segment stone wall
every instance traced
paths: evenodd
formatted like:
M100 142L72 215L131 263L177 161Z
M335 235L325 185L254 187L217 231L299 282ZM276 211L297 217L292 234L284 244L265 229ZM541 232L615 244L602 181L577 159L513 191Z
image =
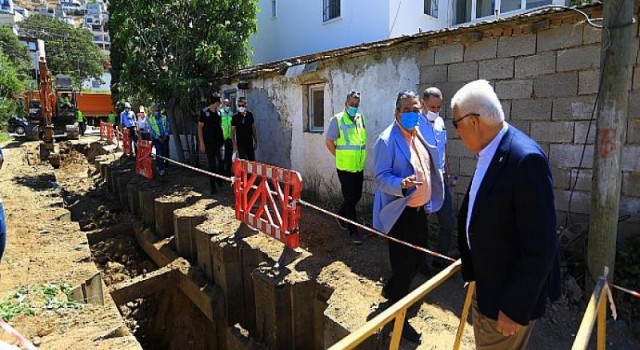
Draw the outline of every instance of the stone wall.
M502 28L485 30L480 41L443 43L453 38L445 38L441 44L432 43L421 52L420 91L429 86L439 87L444 93L446 105L445 115L450 137L448 147L450 170L461 177L456 190L456 205L461 201L475 169L475 161L470 153L454 135L451 117L450 98L464 83L477 79L487 79L492 83L502 103L508 122L529 135L538 142L549 156L553 173L559 225L566 225L571 196L571 222L586 221L590 208L590 199L593 158L593 146L596 130L595 119L588 130L598 88L602 34L600 30L587 25L577 17L572 19L550 20L545 29L535 30L535 25L521 25L507 22ZM640 232L640 68L638 28L637 22L633 28L632 55L632 75L628 82L629 94L629 116L622 163L623 178L620 214L632 216L620 226L623 233ZM585 152L582 167L579 171L583 147ZM578 177L573 196L570 190ZM602 16L595 10L592 15Z

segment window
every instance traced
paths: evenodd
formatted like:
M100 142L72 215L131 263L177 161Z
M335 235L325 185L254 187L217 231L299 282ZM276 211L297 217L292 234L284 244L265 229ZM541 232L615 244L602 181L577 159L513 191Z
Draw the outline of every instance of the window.
M306 130L312 132L323 132L324 128L324 85L322 84L308 86L308 98L307 107L308 115L307 126Z
M237 112L237 107L236 103L237 97L237 90L233 89L231 90L225 90L223 94L225 99L228 99L230 102L230 106L233 113L234 114L238 113Z
M438 18L438 0L425 0L424 3L424 14L437 18Z
M32 52L33 52L37 51L37 46L35 42L28 42L28 50Z
M340 0L323 0L323 21L325 22L338 17L340 16Z
M454 15L453 24L458 24L473 21L477 19L494 16L497 9L502 14L508 14L509 12L535 8L551 4L552 0L455 0L454 9ZM428 6L425 3L425 14Z
M271 1L272 17L277 17L277 0L273 0Z

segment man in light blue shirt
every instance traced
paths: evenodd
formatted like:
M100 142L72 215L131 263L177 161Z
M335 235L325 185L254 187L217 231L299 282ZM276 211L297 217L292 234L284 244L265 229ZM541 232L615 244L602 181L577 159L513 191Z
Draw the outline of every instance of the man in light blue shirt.
M137 144L136 123L136 119L135 115L131 109L131 104L128 102L126 102L124 111L120 114L120 125L122 132L125 128L130 130L131 140L133 144L132 150L134 150L134 154L137 153L137 149L136 142Z
M444 122L439 114L443 97L441 91L433 86L424 91L421 102L423 111L422 117L419 123L419 129L426 142L436 147L438 151L438 158L434 162L442 174L445 181L444 192L444 202L440 209L435 211L440 226L437 246L435 250L440 253L445 255L449 255L455 219L453 213L451 193L450 187L451 183L451 174L448 174L447 167L445 149L447 141L447 135ZM440 259L433 259L433 266L436 268L441 268L445 266L446 262ZM421 272L426 275L429 275L429 270L427 262L421 268ZM431 210L427 215L435 213Z

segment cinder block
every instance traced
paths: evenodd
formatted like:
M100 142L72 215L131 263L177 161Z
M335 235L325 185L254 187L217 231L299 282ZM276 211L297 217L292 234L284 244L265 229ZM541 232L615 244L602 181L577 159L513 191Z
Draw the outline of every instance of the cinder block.
M447 150L448 156L458 157L465 158L472 158L472 156L471 151L467 150L460 139L449 139L447 145Z
M631 196L640 197L640 172L624 172L622 180L622 194L626 196Z
M595 139L596 129L596 122L595 120L591 124L591 128L589 129L589 121L578 121L574 122L575 127L574 132L574 139L573 143L578 144L593 144ZM589 134L587 140L587 130Z
M469 176L459 176L458 182L454 190L455 193L458 194L465 195L469 186L471 181L471 177Z
M636 119L640 118L640 91L636 92L635 91L631 93L630 93L628 97L629 103L628 114L630 119Z
M559 143L572 142L574 138L574 127L573 122L559 122L537 121L532 123L531 124L531 137L535 140L541 142Z
M494 38L489 38L472 43L466 46L464 53L464 61L478 60L491 59L497 57L497 40Z
M558 51L557 54L557 72L592 69L600 67L600 53L601 49L599 45L597 46L587 46Z
M530 136L531 132L531 121L519 120L512 120L508 123L512 126L521 131L529 136Z
M576 191L591 192L592 187L593 175L593 171L590 169L580 169L580 172L576 169L571 170L570 189L574 186Z
M622 167L622 171L631 171L640 172L640 145L628 145L623 148Z
M595 100L595 96L586 96L563 98L557 98L553 100L552 120L589 120L591 117Z
M527 34L529 35L524 35L508 37L500 37L498 43L498 48L497 57L504 57L525 56L534 54L536 51L536 34Z
M420 82L426 84L430 84L446 82L447 80L447 65L432 65L430 66L426 66L422 67L420 71L421 77Z
M600 43L602 42L602 29L598 28L595 28L590 25L584 24L583 26L582 24L583 32L583 44L587 45L591 44Z
M445 45L436 48L435 52L434 63L437 64L443 64L454 63L463 61L464 48L462 44L458 43L454 43Z
M447 80L450 82L462 82L476 80L478 79L478 62L466 62L462 63L449 64L448 68L448 73Z
M585 147L583 145L563 144L552 144L550 147L550 162L552 167L567 168L577 168L580 164L580 159L584 148L585 152L582 164L582 168L591 169L593 164L593 152L594 148L592 144Z
M545 98L535 98L531 99L512 100L511 120L551 120L552 100Z
M502 107L505 119L506 120L510 120L511 106L511 100L500 100ZM453 130L453 128L449 129L449 130Z
M640 144L640 120L638 119L628 119L627 125L627 132L626 143L629 144Z
M434 86L439 88L441 91L445 100L450 100L450 98L454 96L454 95L464 84L464 82L446 82L444 83L439 83L433 84Z
M571 198L571 212L574 213L585 214L589 214L590 210L590 202L591 196L589 192L576 191L575 190L571 196L571 191L559 190L554 190L555 200L555 204L556 210L565 212L569 210L569 201Z
M483 61L479 62L479 77L482 79L492 80L499 79L506 79L513 78L514 74L514 58L504 58L500 59L496 59Z
M418 56L418 64L421 66L426 66L433 65L435 61L435 53L436 49L434 47L430 47L430 48L423 49L419 51Z
M599 82L600 70L588 70L586 71L581 71L577 74L579 74L579 82L578 93L579 95L596 94L599 86Z
M637 220L637 213L640 212L640 198L636 197L632 197L622 196L620 199L620 207L619 212L622 216L626 214L631 215L631 220ZM636 233L640 231L630 231Z
M565 190L569 190L571 182L571 169L566 169L553 167L551 168L553 179L554 189Z
M537 52L561 49L582 45L583 33L582 27L577 26L565 25L560 27L549 29L537 33Z
M577 94L578 83L577 72L564 72L566 73L547 74L534 78L533 91L536 97L558 97L573 96Z
M531 98L533 91L533 81L529 80L510 80L506 81L497 81L495 85L496 93L500 99L526 99Z
M556 55L552 52L548 52L530 56L519 57L515 59L515 78L523 78L536 77L542 75L554 73L556 68Z

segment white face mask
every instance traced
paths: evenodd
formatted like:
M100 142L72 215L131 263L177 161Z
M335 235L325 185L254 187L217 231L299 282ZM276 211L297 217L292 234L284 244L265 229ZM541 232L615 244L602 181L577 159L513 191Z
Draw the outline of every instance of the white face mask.
M430 122L434 122L437 118L439 115L439 113L435 113L430 111L428 111L426 115L426 117Z
M246 107L238 107L238 111L241 113L244 113L246 111Z

